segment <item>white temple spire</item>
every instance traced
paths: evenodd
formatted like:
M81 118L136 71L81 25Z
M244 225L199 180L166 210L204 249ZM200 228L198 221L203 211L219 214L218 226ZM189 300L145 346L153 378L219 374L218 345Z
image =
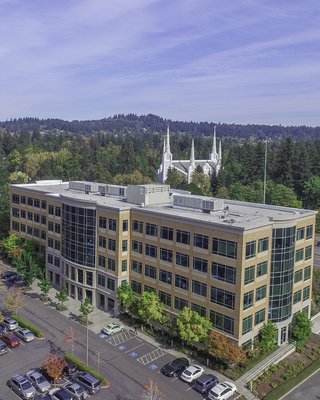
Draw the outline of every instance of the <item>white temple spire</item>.
M166 153L170 153L170 144L169 129L169 125L167 125L167 138L166 149Z
M164 139L163 153L164 155L166 151L166 140Z
M221 139L219 142L219 159L221 163L222 156L221 143Z
M194 147L194 140L192 137L192 144L191 149L190 162L192 166L195 164L195 160Z
M214 135L213 140L212 151L209 156L209 160L211 161L215 161L217 158L216 140L216 125L214 128Z

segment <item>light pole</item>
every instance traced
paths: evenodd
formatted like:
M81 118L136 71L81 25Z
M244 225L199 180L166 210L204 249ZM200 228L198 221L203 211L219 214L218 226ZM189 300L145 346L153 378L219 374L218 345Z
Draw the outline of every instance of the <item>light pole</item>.
M263 200L263 204L265 204L266 185L266 174L267 158L267 146L268 140L265 140L265 157L264 174L264 185Z
M90 306L90 299L87 297L86 296L84 303L82 303L79 311L84 315L86 316L86 328L87 332L86 343L86 364L88 367L88 362L89 344L89 338L88 321L89 315L94 309L94 307Z

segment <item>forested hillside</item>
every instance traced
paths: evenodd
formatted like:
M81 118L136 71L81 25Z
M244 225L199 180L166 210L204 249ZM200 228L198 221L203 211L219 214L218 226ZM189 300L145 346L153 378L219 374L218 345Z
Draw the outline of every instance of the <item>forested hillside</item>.
M41 179L83 180L118 184L123 185L157 182L156 172L161 160L166 129L166 124L170 122L170 138L171 150L174 159L186 159L190 158L191 138L195 138L195 159L207 159L212 147L213 124L203 123L191 123L167 121L152 115L138 117L134 115L118 116L98 121L76 122L68 122L57 120L20 119L2 123L0 134L0 234L5 235L8 230L9 213L8 202L8 184L13 183L25 183ZM219 174L206 177L200 168L193 173L191 185L175 170L169 172L167 183L176 188L186 189L195 194L262 203L266 144L264 140L268 137L267 148L267 170L266 203L301 208L320 209L320 147L319 128L294 127L290 128L265 126L244 126L217 124L217 138L222 140L222 168Z

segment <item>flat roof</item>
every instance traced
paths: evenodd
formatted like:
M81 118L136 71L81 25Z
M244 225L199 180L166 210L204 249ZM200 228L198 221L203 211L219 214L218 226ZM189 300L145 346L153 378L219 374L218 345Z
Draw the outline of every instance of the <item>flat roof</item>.
M224 210L213 212L209 214L201 211L188 208L183 208L173 207L172 198L169 203L145 206L129 203L124 198L112 196L102 196L97 192L86 194L85 192L69 189L69 182L56 181L38 181L37 183L23 184L15 184L11 185L11 190L20 189L34 193L51 196L62 196L67 199L78 201L92 202L101 207L113 208L121 211L133 209L137 211L140 209L142 213L154 213L159 215L159 218L163 218L171 220L179 220L196 224L212 224L218 225L223 229L230 230L245 230L270 225L274 221L284 222L283 223L311 217L317 214L317 211L308 210L269 205L228 200L224 198Z

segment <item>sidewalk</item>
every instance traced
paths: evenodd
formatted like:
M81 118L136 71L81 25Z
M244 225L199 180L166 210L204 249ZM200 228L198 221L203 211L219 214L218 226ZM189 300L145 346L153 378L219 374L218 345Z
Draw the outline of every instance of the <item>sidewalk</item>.
M94 311L90 315L90 321L93 322L88 329L96 334L101 333L103 327L112 322L127 325L124 322L119 320L119 318L115 317L109 313L94 307ZM68 310L61 312L67 318L71 318L74 320L82 315L79 310L81 305L80 301L69 298L64 304L67 306ZM253 400L257 398L244 386L244 385L241 381L236 382L238 392L248 400ZM159 343L152 337L138 329L138 334L141 339L155 347L159 347ZM166 352L176 358L183 356L186 356L167 345L161 342L161 347L165 348ZM222 382L230 379L218 372L210 369L204 365L206 372L214 375ZM41 294L41 290L38 286L38 279L32 284L32 292L39 295ZM55 296L57 292L53 287L49 293L52 303L59 303ZM197 361L190 357L187 357L190 363L198 363ZM129 324L127 327L132 328Z

